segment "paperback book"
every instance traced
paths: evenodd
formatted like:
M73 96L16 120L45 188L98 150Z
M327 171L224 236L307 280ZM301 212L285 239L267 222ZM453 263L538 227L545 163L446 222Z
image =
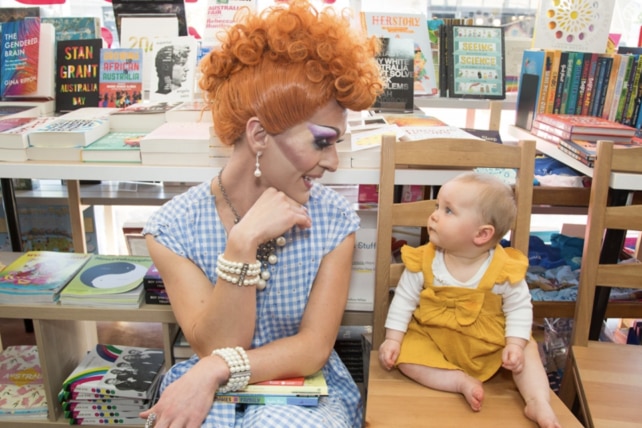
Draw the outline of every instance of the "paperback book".
M70 40L61 40L57 42L56 67L56 112L60 113L75 110L82 107L99 107L99 72L102 44L102 38L94 39Z
M163 349L114 345L96 344L85 356L79 364L63 382L62 388L58 396L60 402L70 402L70 393L81 393L98 396L102 399L110 399L121 398L138 400L142 399L149 400L154 396L158 387L164 364ZM133 401L133 405L140 401Z
M168 122L206 122L213 123L212 114L208 103L201 99L182 102L165 113L167 123Z
M169 297L165 288L149 288L144 290L144 299L146 304L161 305L169 305L170 303Z
M159 272L154 263L149 268L145 275L143 279L143 284L145 289L165 289L164 284Z
M51 24L54 28L56 41L67 40L96 39L101 38L101 29L100 18L96 17L83 17L58 16L54 17L41 17L41 23L46 23Z
M109 132L109 121L107 118L99 119L67 118L62 116L31 131L28 135L30 146L39 147L59 148L85 146L90 144L105 135Z
M17 104L13 105L9 104L0 105L0 119L21 118L34 118L40 116L40 110L37 106L33 105L23 105Z
M82 148L81 155L82 162L104 162L109 163L116 162L141 163L140 148L140 140L146 133L128 132L118 132L114 131L109 133L87 146Z
M37 346L33 345L7 346L0 354L0 419L7 417L17 418L40 417L47 417L47 402Z
M607 139L612 141L625 143L631 141L631 137L626 135L620 135L608 134L608 131L604 131L604 133L600 134L596 132L591 132L585 133L568 131L564 129L544 123L536 119L535 119L531 129L531 133L539 137L555 142L561 139L575 139L590 140Z
M162 124L152 131L144 136L140 141L140 147L141 153L155 152L170 153L174 152L179 153L208 153L210 147L216 145L218 139L212 136L211 123L203 122L167 122Z
M151 258L144 256L126 256L93 254L90 259L83 267L69 282L60 295L61 304L66 305L121 307L139 307L142 301L143 293L142 281L145 274L151 265Z
M258 383L250 384L239 392L266 395L289 395L306 394L323 396L329 394L328 387L323 373L320 369L319 371L302 379L297 378L286 381L282 379L267 381Z
M110 49L102 49L100 53L100 64L99 87L100 92L99 103L100 107L113 107L122 108L142 101L143 93L143 50L138 48L114 48Z
M0 303L54 303L58 300L60 292L66 285L79 271L89 259L89 255L85 254L49 251L28 251L0 271Z
M408 112L413 110L414 106L414 41L409 38L387 38L381 38L382 49L377 56L377 59L383 80L383 93L378 96L373 106L373 109L380 110Z
M319 402L320 396L315 394L284 394L286 395L272 394L268 395L264 394L258 394L239 392L231 392L227 393L217 393L215 397L216 401L239 404L277 405L288 405L309 406L307 407L317 406Z
M0 119L0 148L11 148L18 149L27 147L28 141L25 134L18 132L17 134L15 130L19 129L32 122L39 122L36 118L22 117L16 117L14 118L6 118Z
M59 162L81 162L82 146L66 147L31 147L31 146L26 149L27 160L32 161Z
M112 131L125 132L150 132L166 122L165 112L179 105L181 101L171 102L143 102L119 109L111 113L109 117L110 127Z
M159 38L155 40L152 53L154 70L151 74L149 83L150 93L149 99L153 102L165 101L172 102L193 101L195 93L196 56L198 49L196 39L190 36L172 37Z

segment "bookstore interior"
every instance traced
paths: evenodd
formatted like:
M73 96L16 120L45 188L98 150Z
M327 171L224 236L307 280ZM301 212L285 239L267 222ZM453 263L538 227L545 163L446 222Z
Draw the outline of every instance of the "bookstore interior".
M151 260L141 231L146 221L158 206L198 183L214 178L231 152L212 132L212 120L198 88L198 61L217 45L216 33L229 25L239 7L268 8L280 0L0 0L0 27L2 31L0 137L0 427L41 427L64 423L94 426L114 423L141 427L140 413L154 402L164 370L193 354L172 313L163 282ZM510 146L536 140L527 278L536 316L533 329L556 403L575 414L566 426L594 426L589 411L560 392L564 370L580 361L579 351L572 360L569 349L577 345L573 332L583 256L593 200L591 180L597 180L598 153L608 153L598 140L612 140L613 159L625 149L642 150L642 0L310 0L315 7L354 10L349 24L383 40L378 60L386 86L370 112L349 112L345 142L338 149L339 169L321 180L351 201L362 220L357 235L348 302L335 349L366 398L386 384L405 392L402 380L374 371L369 352L377 347L378 278L376 274L378 197L383 134L395 134L399 142L436 138L486 140ZM604 312L597 332L593 323L590 339L636 345L642 340L642 291L639 283L610 288L594 297ZM305 378L278 380L218 399L234 403L316 406L328 389L320 372ZM454 171L400 172L395 177L395 202L413 203L433 195ZM160 324L159 347L98 342L96 323ZM642 183L634 168L618 170L608 165L613 206L639 204ZM604 236L618 255L610 263L640 263L640 220L622 234ZM427 238L422 228L393 227L393 257L403 243L419 245ZM372 427L398 426L377 406L366 407L365 422ZM30 340L3 337L3 324L20 320ZM476 167L515 186L513 169ZM620 426L628 426L628 409L620 409ZM490 385L488 401L496 398Z

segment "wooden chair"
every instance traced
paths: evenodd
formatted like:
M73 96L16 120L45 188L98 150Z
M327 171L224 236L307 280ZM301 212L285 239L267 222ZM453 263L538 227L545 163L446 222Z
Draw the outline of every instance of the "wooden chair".
M632 191L624 205L615 206L608 200L616 194L620 197L622 190L609 190L613 172L639 175L638 182L642 179L642 148L614 149L612 142L599 142L596 162L593 173L583 254L571 344L561 387L560 396L569 407L579 404L577 411L587 427L627 427L640 426L641 420L639 408L642 395L642 347L596 341L592 326L599 325L603 322L605 309L595 305L596 294L605 287L621 287L633 289L642 289L642 263L607 263L608 253L620 252L609 248L609 236L616 233L621 244L627 230L642 231L642 203L631 203ZM640 308L638 318L642 315Z
M509 427L536 426L523 415L524 403L509 373L502 371L485 384L484 409L477 413L472 411L461 395L426 388L405 377L396 369L388 372L379 365L377 351L385 336L385 322L391 297L391 290L397 283L403 269L401 264L390 263L393 226L414 226L425 227L428 215L434 210L435 201L429 200L405 203L393 203L394 188L397 176L403 174L415 174L418 184L426 178L421 174L435 174L444 181L474 167L509 168L518 170L515 190L518 207L517 219L511 234L511 243L527 254L533 186L535 141L524 141L515 146L476 140L450 139L435 139L395 143L395 136L383 136L379 189L379 201L372 348L367 382L366 427L422 427L426 426L445 427L453 426L496 427L500 420ZM560 400L551 392L553 406L564 427L581 426Z

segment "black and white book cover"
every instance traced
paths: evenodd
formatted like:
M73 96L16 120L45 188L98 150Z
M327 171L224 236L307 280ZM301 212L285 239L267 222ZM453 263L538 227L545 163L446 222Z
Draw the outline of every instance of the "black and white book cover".
M381 38L382 48L377 58L384 82L384 92L378 96L373 107L374 109L390 111L412 111L414 107L414 40L407 38Z

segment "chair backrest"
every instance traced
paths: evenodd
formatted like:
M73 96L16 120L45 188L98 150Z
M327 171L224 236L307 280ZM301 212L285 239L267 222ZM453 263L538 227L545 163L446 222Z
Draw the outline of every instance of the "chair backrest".
M634 289L642 289L642 263L604 263L602 249L606 231L642 231L642 203L631 190L625 198L626 205L612 206L609 200L612 195L611 184L614 172L626 174L625 179L642 184L642 147L619 149L615 149L611 141L599 141L592 180L578 290L572 338L572 345L586 346L588 344L591 322L593 316L596 286L619 287ZM627 191L618 185L617 193Z
M451 139L437 138L424 140L397 142L394 135L385 135L382 142L378 208L373 327L373 349L378 349L385 335L385 322L390 301L391 288L395 287L403 270L403 265L391 262L391 247L393 227L404 226L426 227L428 215L434 211L435 201L431 199L414 202L394 203L396 176L403 173L406 178L410 174L417 180L415 184L426 184L426 174L430 175L433 179L438 176L445 182L448 178L475 168L495 168L514 169L518 173L514 187L518 209L515 224L511 232L511 244L526 254L528 250L532 201L535 157L535 141L521 141L516 145L502 144L472 139Z

